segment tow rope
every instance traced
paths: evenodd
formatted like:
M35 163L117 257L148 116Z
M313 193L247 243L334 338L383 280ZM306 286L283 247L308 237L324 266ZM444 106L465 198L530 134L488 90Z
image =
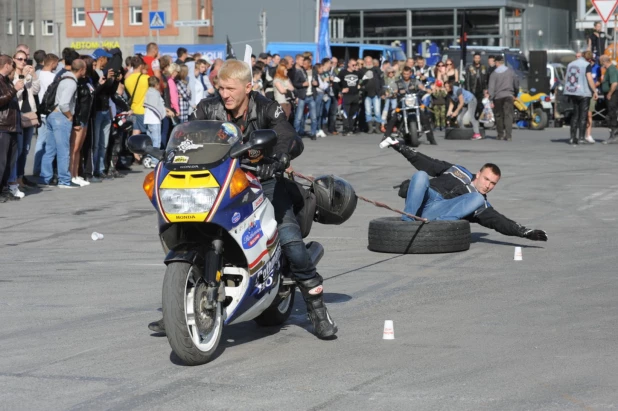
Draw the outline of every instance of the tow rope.
M429 223L429 220L424 218L413 215L401 210L391 207L388 205L379 201L371 200L365 197L356 194L356 197L361 200L371 204L377 207L386 209L406 216L415 220L420 221L424 223ZM300 178L313 183L315 178L306 176L296 171L292 171L294 172L288 173L292 176L296 176Z

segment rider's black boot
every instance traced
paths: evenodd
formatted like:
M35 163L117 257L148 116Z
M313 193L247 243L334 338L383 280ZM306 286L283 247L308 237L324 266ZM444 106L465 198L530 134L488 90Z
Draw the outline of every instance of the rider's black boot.
M157 321L153 322L151 322L148 326L148 328L152 331L158 333L165 333L165 327L164 323L163 318Z
M332 320L324 303L323 298L323 289L322 285L323 279L318 273L314 278L302 281L298 281L298 285L306 304L308 317L312 324L317 337L321 339L328 339L334 337L338 330L336 323Z

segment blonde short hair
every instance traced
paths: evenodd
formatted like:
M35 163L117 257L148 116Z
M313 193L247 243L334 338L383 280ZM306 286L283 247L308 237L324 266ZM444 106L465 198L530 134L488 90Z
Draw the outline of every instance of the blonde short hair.
M180 72L179 65L175 63L171 63L167 68L166 70L167 74L171 76L175 72L177 71Z
M236 60L228 60L223 63L223 65L219 68L217 77L220 80L236 79L244 83L251 83L252 79L252 71L248 64L242 61Z

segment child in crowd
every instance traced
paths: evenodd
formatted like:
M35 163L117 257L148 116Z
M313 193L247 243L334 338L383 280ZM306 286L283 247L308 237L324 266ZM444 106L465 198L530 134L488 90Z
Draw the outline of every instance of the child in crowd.
M174 114L171 110L165 107L164 101L159 90L159 79L154 76L148 78L148 90L145 97L144 106L145 110L144 117L144 123L148 129L147 134L152 139L153 147L160 148L161 144L161 123L167 114L171 118ZM147 168L153 168L158 164L159 160L150 155L143 159L142 164Z
M431 104L432 110L434 115L435 125L441 132L446 126L446 97L447 93L441 80L437 80L432 86L431 97Z

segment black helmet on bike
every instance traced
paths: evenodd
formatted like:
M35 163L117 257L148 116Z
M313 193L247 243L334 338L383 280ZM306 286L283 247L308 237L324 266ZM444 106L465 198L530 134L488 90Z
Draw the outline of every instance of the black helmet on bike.
M347 181L339 177L331 175L317 177L312 184L312 191L315 193L317 202L316 212L314 220L322 224L338 225L343 223L348 220L355 210L357 203L357 197L353 188Z

